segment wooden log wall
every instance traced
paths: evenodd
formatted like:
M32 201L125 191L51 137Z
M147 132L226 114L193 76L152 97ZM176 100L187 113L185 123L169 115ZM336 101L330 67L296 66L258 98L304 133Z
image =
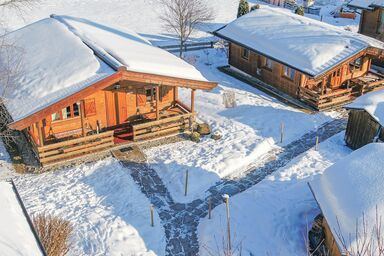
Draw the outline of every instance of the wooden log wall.
M371 115L364 110L350 110L348 122L345 137L346 144L353 149L357 149L370 143L372 143L381 125L374 119L373 119ZM384 128L379 136L380 140L384 140Z

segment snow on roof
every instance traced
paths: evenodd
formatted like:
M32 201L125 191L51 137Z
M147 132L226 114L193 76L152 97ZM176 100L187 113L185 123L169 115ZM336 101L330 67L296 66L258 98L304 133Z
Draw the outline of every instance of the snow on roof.
M12 70L11 85L5 84L5 81L0 81L3 87L9 87L6 96L6 106L14 121L18 121L35 113L113 74L121 66L126 66L128 70L201 81L207 81L196 68L168 52L152 45L146 40L133 32L123 29L113 28L87 20L65 16L52 16L10 33L5 38L7 44L13 47L1 47L0 56L0 72L10 66L18 66L17 70Z
M0 206L1 204L0 213L0 251L2 256L17 256L38 255L42 255L35 238L28 223L11 185L10 183L2 181L0 184Z
M337 234L341 234L348 244L346 244L347 248L356 248L356 220L362 221L363 213L367 226L367 230L371 230L376 223L375 219L376 215L376 206L381 218L384 212L384 191L382 187L384 180L384 173L383 169L384 163L384 143L378 143L376 144L369 144L355 151L345 158L327 169L324 174L314 181L310 182L310 186L319 205L340 247L341 243L338 238Z
M6 49L2 47L0 64L3 68L9 64L4 62L8 56L12 59L13 66L18 66L17 70L13 70L12 81L6 95L8 99L5 104L14 121L20 120L66 97L83 89L99 80L108 76L115 72L96 57L90 49L77 37L72 34L66 27L56 20L48 18L37 22L8 34L5 39L8 44L12 44L12 47Z
M347 5L354 7L365 9L372 9L375 7L384 7L384 0L353 0Z
M329 24L295 14L290 11L275 7L263 5L260 9L257 9L239 18L220 29L215 33L228 40L231 40L260 53L294 68L311 76L318 76L354 55L371 46L384 49L384 44L376 40L356 33L350 32Z
M58 16L54 15L52 17L64 23L78 36L83 40L88 43L90 47L96 46L104 50L110 58L114 58L121 66L125 66L128 70L132 71L155 74L173 77L202 81L207 81L198 70L186 62L172 54L164 50L154 46L149 42L134 32L124 28L113 27L101 24L84 19L67 16Z
M373 118L383 126L384 126L384 91L375 91L377 92L372 92L362 96L357 99L352 103L346 106L345 108L350 109L359 109L364 110L370 114Z

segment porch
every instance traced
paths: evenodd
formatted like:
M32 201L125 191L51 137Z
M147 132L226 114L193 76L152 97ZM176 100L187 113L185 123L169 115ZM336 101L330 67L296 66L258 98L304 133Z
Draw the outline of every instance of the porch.
M373 71L369 71L366 75L348 80L341 86L339 88L333 89L324 82L319 86L312 89L305 88L299 87L299 95L300 99L309 105L320 111L332 108L333 107L339 106L349 102L366 93L379 90L384 89L384 75L378 73Z
M158 112L160 113L153 112L137 116L134 121L127 122L113 127L105 128L99 131L95 130L85 130L85 136L82 136L82 130L71 131L68 136L60 138L45 140L44 146L40 146L35 143L33 139L30 140L34 151L43 167L50 165L83 157L90 154L106 152L114 148L158 138L164 136L175 135L190 130L195 120L195 113L191 112L191 109L182 103L177 101L171 106Z

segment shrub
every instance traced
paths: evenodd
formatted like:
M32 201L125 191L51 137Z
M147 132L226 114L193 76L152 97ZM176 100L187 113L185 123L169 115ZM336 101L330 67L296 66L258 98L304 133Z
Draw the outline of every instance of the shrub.
M196 143L200 142L201 138L200 134L198 132L195 132L191 133L190 137L191 141L196 142Z
M46 252L48 256L63 256L67 254L69 250L70 246L69 242L69 238L73 228L70 222L54 216L46 214L39 214L33 217L33 223L37 233Z
M248 13L249 13L249 5L247 0L240 0L238 10L237 16L238 18Z
M251 12L252 11L259 9L260 9L260 5L259 4L255 4L257 5L253 5L251 8Z
M305 15L304 8L305 7L302 6L298 7L295 11L296 14L303 16Z

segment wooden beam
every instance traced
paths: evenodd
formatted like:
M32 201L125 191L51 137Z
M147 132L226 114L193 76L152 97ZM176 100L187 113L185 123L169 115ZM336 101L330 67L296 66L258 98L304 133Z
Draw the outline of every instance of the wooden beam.
M83 99L99 90L101 90L121 80L123 71L119 71L87 87L79 92L73 94L35 113L25 118L8 125L12 129L19 130L23 130L31 124L40 121L53 113L60 111L70 105L82 99Z
M195 94L195 89L192 89L191 92L191 113L194 113L194 108Z
M86 101L82 100L80 102L80 114L81 120L82 136L84 137L86 136L85 129L85 102Z
M152 83L171 86L182 87L194 89L210 90L216 87L217 83L213 82L193 80L173 77L146 73L130 71L123 71L123 79L128 81L145 83L154 84Z
M324 77L322 81L321 94L322 95L324 95L326 86L326 77Z
M160 102L159 97L159 92L160 86L157 86L155 87L156 91L156 120L159 120L160 119L159 108L159 102L160 104L159 100Z
M44 146L44 140L42 130L43 127L40 127L40 122L36 122L36 126L38 133L39 146Z

